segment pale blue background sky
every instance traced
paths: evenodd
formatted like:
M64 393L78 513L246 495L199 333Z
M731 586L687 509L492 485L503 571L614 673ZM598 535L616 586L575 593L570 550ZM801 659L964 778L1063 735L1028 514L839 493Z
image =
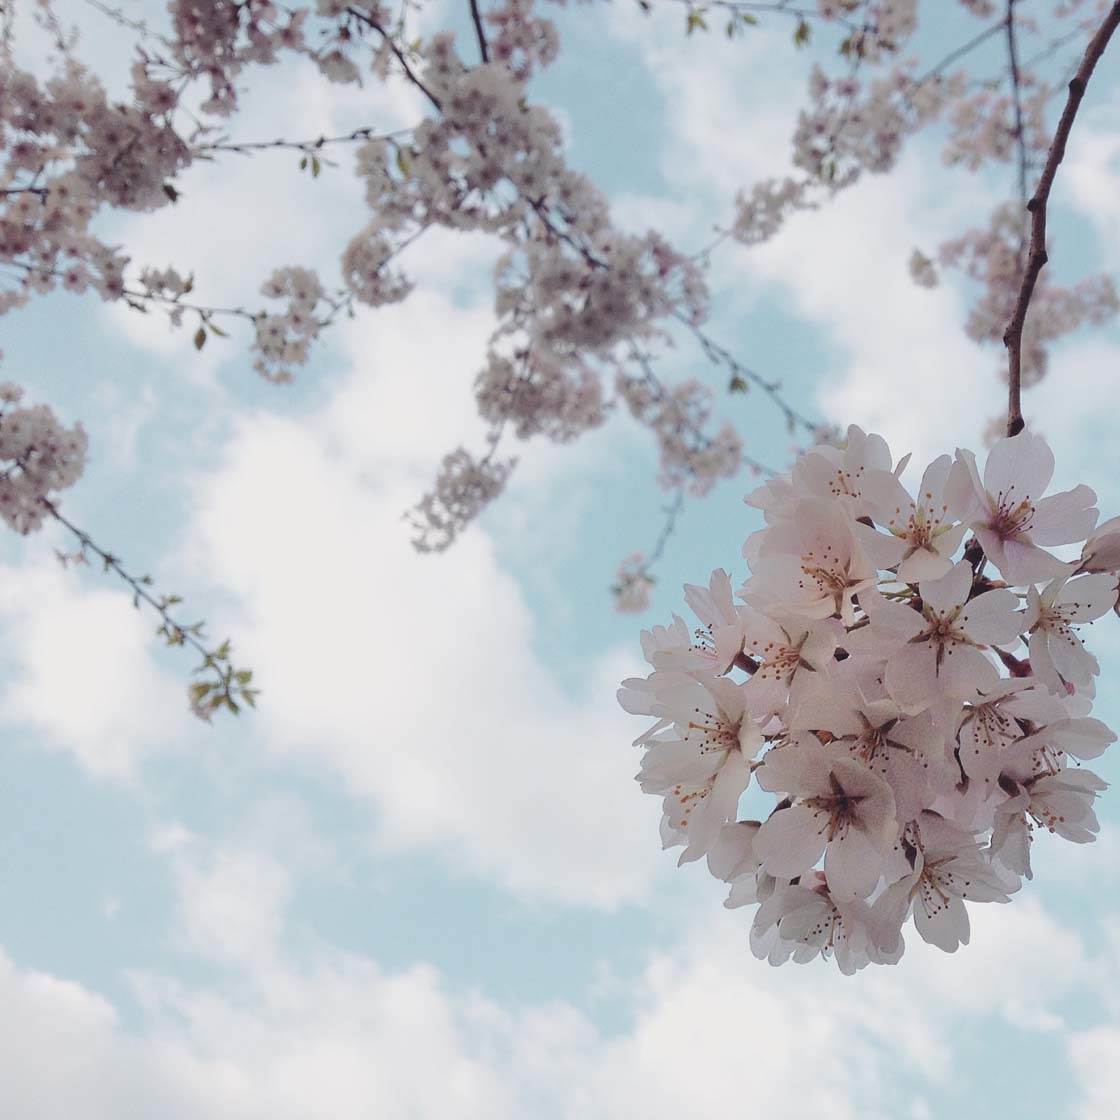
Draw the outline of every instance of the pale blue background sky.
M606 590L619 559L657 534L656 459L646 438L623 419L571 448L530 447L504 501L446 556L416 557L400 519L448 448L481 440L469 392L492 322L485 276L496 249L483 238L431 235L405 258L418 290L403 306L363 314L332 333L294 387L272 388L251 373L243 335L194 353L188 335L87 297L53 296L3 320L3 374L91 432L90 468L64 502L67 513L233 640L264 689L258 714L204 728L184 712L185 658L157 647L151 624L107 576L58 569L50 552L61 536L0 537L5 779L0 785L4 906L0 910L0 1083L6 1116L129 1118L693 1117L736 1106L773 1117L1005 1117L1030 1109L1078 1120L1110 1116L1120 1055L1117 806L1104 795L1102 840L1089 849L1038 841L1036 878L1010 906L974 910L974 945L948 959L913 940L902 966L842 979L831 964L774 971L748 954L748 913L723 911L718 886L657 848L658 805L633 784L635 723L614 708L615 683L637 667L637 630L678 608L681 586L722 565L743 576L738 546L756 523L739 478L688 509L662 566L653 609L641 620L611 614ZM727 248L716 257L714 332L763 373L782 377L804 411L879 431L918 460L970 444L1001 405L997 355L963 338L964 293L911 287L906 257L985 217L1011 176L945 172L925 137L891 177L867 182L758 250ZM701 244L739 186L781 170L811 53L795 54L785 29L729 44L718 34L685 40L677 8L648 18L621 3L557 11L566 53L533 89L565 120L574 159L609 189L619 222L639 229L654 221L686 249ZM278 264L318 263L326 277L362 214L360 188L345 165L312 183L286 154L192 169L177 208L104 223L140 263L194 269L200 299L256 303L259 282ZM1091 483L1107 516L1120 509L1114 417L1120 337L1114 329L1077 335L1056 348L1051 379L1027 398L1031 425L1053 440L1062 484ZM1120 127L1110 58L1059 180L1054 267L1067 276L1120 261ZM323 90L309 68L257 72L233 135L250 139L414 122L422 108L407 92ZM770 406L755 394L722 402L759 459L784 464L790 441ZM1120 638L1107 619L1093 629L1103 668L1100 712L1116 725ZM89 56L111 66L122 45L88 8L71 6L89 30ZM665 369L708 377L700 356L682 344Z

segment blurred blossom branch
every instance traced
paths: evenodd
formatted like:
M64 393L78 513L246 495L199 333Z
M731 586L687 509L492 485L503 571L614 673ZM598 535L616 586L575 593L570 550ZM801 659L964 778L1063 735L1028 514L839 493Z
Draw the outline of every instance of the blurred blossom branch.
M134 19L105 0L86 0L90 8L136 38L128 94L116 100L78 56L78 37L40 0L32 15L51 43L41 69L18 60L9 3L0 40L0 315L58 289L163 314L201 350L232 319L248 326L252 367L271 383L289 382L309 363L323 331L342 317L404 301L415 285L401 268L408 249L430 230L490 237L501 249L492 277L495 326L473 376L474 403L489 435L481 455L459 448L444 456L429 490L407 514L419 550L443 551L502 493L516 463L507 443L539 438L570 445L623 409L649 432L658 450L658 483L672 498L650 556L631 568L648 589L687 496L703 496L721 479L771 471L745 450L755 431L718 415L739 393L762 392L791 432L808 443L842 443L838 430L812 419L779 379L767 377L710 333L709 266L717 247L765 243L802 211L819 208L864 179L895 168L910 138L938 123L944 125L943 161L970 171L1013 164L1018 191L987 218L928 254L915 249L909 257L914 282L931 288L954 267L976 284L964 329L977 342L996 343L1007 334L1012 422L1021 425L1021 389L1045 376L1050 343L1085 323L1103 323L1120 309L1112 277L1092 275L1063 288L1045 276L1045 203L1088 73L1104 48L1115 7L1094 35L1087 0L1069 0L1043 20L1025 17L1020 0L773 0L674 0L676 8L638 0L649 17L684 14L693 58L704 58L703 34L718 25L729 40L764 34L818 55L791 139L792 172L745 186L734 201L734 216L697 251L685 252L656 228L637 234L618 224L598 183L570 165L558 116L532 97L531 81L561 53L560 33L535 0L469 0L469 62L449 29L406 30L409 0L395 10L377 0L324 0L286 7L264 0L168 0L164 24ZM179 204L192 166L269 150L295 152L299 170L318 182L329 152L349 152L366 208L340 253L337 285L301 263L276 268L258 287L268 309L254 310L244 297L208 302L195 294L195 274L185 268L135 266L123 246L106 244L93 230L105 211L150 212ZM232 140L229 125L256 70L288 62L316 67L324 82L351 87L373 80L410 87L424 98L423 119L407 128L358 128L337 135L248 141ZM10 457L2 514L18 532L37 528L50 490L75 482L84 463L84 432L64 429L38 408L5 414L13 448L29 422L38 459ZM1052 146L1047 121L1067 45L1092 36ZM655 366L680 339L713 366L705 379L662 380ZM920 15L939 30L951 6L965 28L930 56L917 36ZM1032 208L1029 249L1023 208L1029 176L1044 167ZM727 392L707 384L716 371Z

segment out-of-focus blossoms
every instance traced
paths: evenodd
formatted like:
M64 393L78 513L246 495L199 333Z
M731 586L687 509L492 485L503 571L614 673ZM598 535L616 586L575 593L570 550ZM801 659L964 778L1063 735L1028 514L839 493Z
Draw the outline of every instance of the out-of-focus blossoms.
M0 516L15 531L26 534L39 528L46 512L43 501L52 499L53 492L73 485L80 477L84 468L87 448L87 436L80 423L67 430L46 405L20 406L24 390L10 383L2 383L0 387Z
M1079 844L1093 839L1099 827L1092 803L1106 784L1080 763L1100 756L1116 735L1090 714L1099 665L1084 644L1084 627L1117 607L1120 518L1096 526L1095 496L1087 486L1048 495L1055 460L1043 438L1025 432L996 442L982 471L967 449L935 459L912 490L900 480L910 456L895 464L884 440L852 426L844 447L819 446L746 498L767 520L742 548L752 574L737 590L725 570L713 572L708 587L687 586L685 599L700 623L693 632L680 617L641 634L650 676L625 681L618 697L625 710L655 721L636 742L643 748L640 788L663 799L662 843L683 848L680 863L705 858L713 875L731 884L727 906L757 905L750 940L754 954L775 964L834 955L843 972L900 959L904 927L912 916L917 935L950 953L969 940L968 903L1007 902L1031 872L1031 842L1039 829ZM748 790L747 805L774 804L760 819L739 820L739 804Z

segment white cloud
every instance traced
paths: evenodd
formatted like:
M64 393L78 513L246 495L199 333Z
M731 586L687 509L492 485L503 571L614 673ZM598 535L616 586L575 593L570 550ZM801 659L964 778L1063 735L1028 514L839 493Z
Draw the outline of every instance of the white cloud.
M1104 244L1098 242L1097 247L1113 257L1120 244L1120 134L1115 110L1100 109L1085 116L1074 131L1057 180L1059 190L1066 189L1082 216L1092 224Z
M980 908L976 967L962 973L960 954L941 969L937 951L918 945L907 966L843 979L831 965L771 969L748 955L740 913L699 921L676 952L652 959L624 998L635 1010L632 1024L608 1035L564 1001L509 1009L476 992L451 990L432 968L421 964L392 975L367 958L316 946L298 967L283 951L252 955L216 987L188 985L154 974L132 976L146 1031L140 1037L125 1033L111 1004L80 986L20 970L0 956L0 1076L12 1114L53 1120L77 1114L92 1120L131 1120L154 1115L195 1120L297 1120L318 1114L341 1120L376 1114L380 1120L442 1115L493 1120L584 1118L588 1120L663 1120L720 1114L739 1103L755 1114L790 1120L822 1112L835 1118L921 1116L921 1102L950 1074L967 1091L959 1061L971 1028L988 1027L1005 1011L1005 978L1033 977L1040 1010L1051 1010L1085 974L1083 970L1052 980L1053 957L1079 945L1075 936L1032 906L1021 909L1016 927L985 921L993 906ZM1073 1060L1098 1065L1116 1043L1114 1031L1079 1038ZM261 944L276 946L281 917L264 905ZM210 904L189 886L181 896L187 911Z
M1112 1120L1116 1112L1117 1101L1120 1097L1120 1026L1107 1025L1074 1034L1068 1041L1068 1056L1080 1096L1076 1113L1078 1120Z
M906 265L912 245L935 243L943 234L938 222L917 216L930 202L928 171L908 160L888 178L869 178L820 211L796 216L774 240L752 251L749 266L783 287L798 315L813 323L837 354L835 367L818 372L818 398L830 418L883 433L898 455L911 450L919 463L960 444L975 444L989 417L1000 412L1002 390L995 375L1000 357L995 351L983 351L963 335L964 303L952 288L920 289L910 280Z
M236 644L263 687L258 721L264 750L291 755L341 776L349 793L374 801L381 844L426 847L512 888L563 900L613 906L645 895L657 865L657 806L639 795L633 781L632 727L613 701L620 665L589 662L580 693L571 696L555 682L540 649L548 636L539 634L516 582L497 560L491 540L476 527L443 556L417 556L401 516L429 483L439 456L476 428L460 367L482 348L489 317L421 292L348 340L356 371L317 417L296 422L258 416L240 425L218 472L199 486L195 538L187 553L192 569L207 572L242 605ZM549 533L548 510L536 507L537 533Z
M98 777L131 780L143 758L177 743L186 726L186 688L156 667L151 657L154 625L150 614L133 609L128 595L115 590L85 588L75 571L61 571L40 540L34 559L23 565L0 568L0 626L4 633L10 677L3 692L3 717L6 723L33 727L48 747L69 752L84 769Z

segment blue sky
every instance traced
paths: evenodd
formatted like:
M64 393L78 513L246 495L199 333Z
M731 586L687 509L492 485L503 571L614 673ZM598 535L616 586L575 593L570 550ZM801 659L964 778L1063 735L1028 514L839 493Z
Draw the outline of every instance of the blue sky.
M723 910L719 886L658 849L658 805L636 789L632 722L614 704L616 682L638 668L637 630L679 608L680 586L724 565L740 576L739 544L756 525L738 478L686 510L644 619L611 614L606 590L619 559L657 534L655 453L624 418L569 449L530 445L504 500L445 556L416 556L400 519L450 447L482 442L469 387L492 324L485 274L497 251L484 237L425 237L403 262L419 283L407 302L340 324L293 387L264 385L251 371L244 337L192 350L189 334L87 297L49 296L4 320L2 373L91 432L88 474L65 498L66 513L232 640L263 688L259 713L205 728L185 712L186 658L155 643L152 623L107 576L54 564L55 534L0 538L4 779L0 786L5 907L0 908L0 1085L12 1117L225 1119L711 1116L735 1103L770 1117L1005 1117L1033 1108L1070 1120L1111 1117L1120 1057L1120 942L1115 934L1119 809L1106 793L1097 845L1036 844L1037 876L1009 906L975 907L973 945L949 958L912 939L902 966L841 978L831 964L773 970L749 956L746 912ZM919 460L971 444L1001 405L995 355L963 337L964 292L910 286L905 259L984 216L1007 182L943 170L929 138L916 143L893 176L867 181L825 210L801 216L771 245L716 255L714 332L815 415L876 430ZM809 60L780 36L684 38L679 9L649 18L621 3L556 11L567 52L534 89L565 121L575 162L602 180L623 225L661 224L682 247L701 244L739 186L780 171ZM275 265L315 262L327 277L361 214L361 190L345 165L311 181L287 154L191 169L178 207L104 223L140 263L194 270L200 299L247 302ZM1116 441L1103 402L1117 399L1120 335L1113 329L1074 336L1055 350L1051 378L1027 397L1028 422L1053 441L1062 485L1093 484L1106 516L1120 510ZM1055 269L1115 269L1120 258L1120 125L1108 77L1093 90L1057 190ZM256 73L233 135L251 139L413 123L423 109L406 91L328 89L299 68ZM786 462L790 440L768 403L754 394L724 402L758 459ZM1103 620L1092 633L1102 663L1101 718L1120 725L1120 706L1107 682L1120 670L1120 631ZM122 45L84 8L91 60L117 60ZM682 346L665 369L708 377L699 356ZM1120 767L1107 757L1098 770L1115 783Z

